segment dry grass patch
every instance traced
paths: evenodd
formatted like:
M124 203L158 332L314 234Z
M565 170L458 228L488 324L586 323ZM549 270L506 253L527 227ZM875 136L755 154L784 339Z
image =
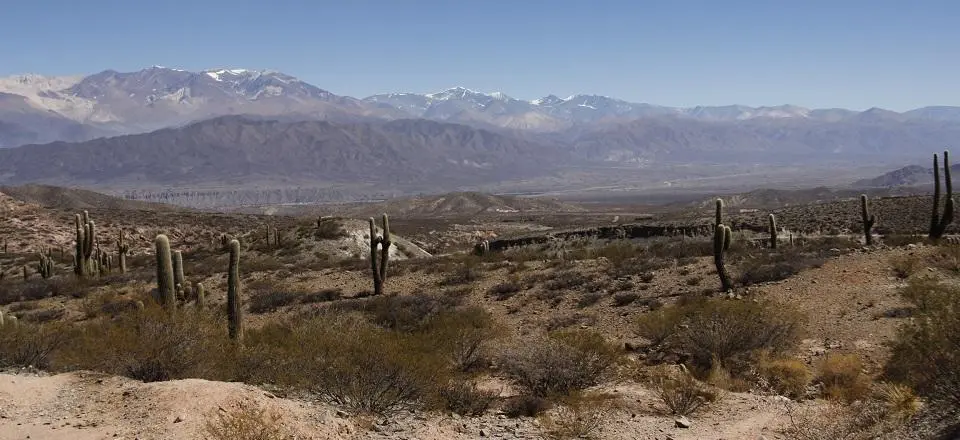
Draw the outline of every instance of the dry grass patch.
M284 423L282 414L274 410L269 410L253 402L246 402L240 401L229 410L219 409L212 411L207 415L204 426L205 438L209 440L285 440L296 437Z

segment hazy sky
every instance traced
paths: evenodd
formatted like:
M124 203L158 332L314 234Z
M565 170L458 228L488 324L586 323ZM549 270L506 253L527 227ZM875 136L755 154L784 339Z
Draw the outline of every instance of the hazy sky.
M8 0L0 5L0 76L23 73L60 74L91 73L107 69L130 71L156 65L193 70L217 67L267 68L283 71L335 93L360 97L392 91L429 92L456 86L532 99L552 93L562 97L577 93L601 94L633 101L679 106L735 104L758 105L796 104L809 107L886 108L900 111L927 105L960 105L960 1L810 0L716 1L432 0L345 0L335 1L157 0L150 2L131 0Z

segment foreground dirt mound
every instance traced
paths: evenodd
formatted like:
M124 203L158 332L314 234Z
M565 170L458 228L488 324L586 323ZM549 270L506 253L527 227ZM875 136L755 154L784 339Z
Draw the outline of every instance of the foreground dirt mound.
M492 438L544 438L540 420L530 418L510 419L493 413L477 418L421 414L401 416L386 420L368 416L350 416L327 404L282 398L254 386L194 379L150 383L86 372L49 376L0 374L0 440L42 439L55 440L87 440L111 438L140 439L193 439L212 438L205 434L207 424L222 415L237 414L242 407L257 407L280 416L276 424L300 439L393 439L415 438L423 440ZM606 390L620 396L621 407L610 410L599 428L597 438L612 439L673 439L734 438L739 439L774 438L775 429L786 422L782 404L778 399L740 394L729 394L716 410L697 418L689 428L677 427L673 418L660 415L655 408L656 399L650 392L636 386L624 386Z

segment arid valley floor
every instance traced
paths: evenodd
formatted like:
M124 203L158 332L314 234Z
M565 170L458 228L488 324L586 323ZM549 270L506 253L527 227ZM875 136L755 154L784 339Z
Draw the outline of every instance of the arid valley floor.
M918 368L952 358L930 359L910 352L902 329L926 319L930 307L948 307L960 281L960 247L950 238L926 241L931 196L871 198L875 243L865 246L858 198L754 208L750 199L724 196L723 222L733 228L725 263L734 281L733 290L721 291L714 260L714 200L657 207L629 204L600 206L552 200L465 193L353 206L304 208L292 214L213 213L118 199L70 189L27 187L0 192L0 309L5 320L0 332L0 439L469 439L473 438L766 439L955 438L958 420ZM162 233L182 255L186 282L174 312L158 306L155 238ZM96 223L97 245L112 261L99 275L74 276L75 215L85 210ZM392 244L383 295L372 295L368 217L390 214ZM227 338L227 255L221 237L238 239L242 248L239 265L243 341ZM121 274L116 263L120 233L125 235L127 271ZM40 252L52 257L53 273L46 279L37 270ZM770 247L768 217L777 216L777 248ZM204 309L198 306L195 286L205 286ZM486 239L491 251L474 251Z

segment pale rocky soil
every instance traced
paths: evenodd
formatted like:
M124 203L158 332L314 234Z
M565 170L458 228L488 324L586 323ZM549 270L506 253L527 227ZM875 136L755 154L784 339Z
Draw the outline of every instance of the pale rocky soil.
M250 385L193 379L150 383L86 372L77 372L50 376L27 374L0 374L0 440L44 439L51 440L140 439L205 439L205 424L219 412L236 411L238 404L252 402L263 408L282 414L282 423L300 439L420 439L425 440L491 438L518 439L545 438L540 420L530 418L510 419L494 414L476 418L430 414L407 414L389 420L347 414L329 405L311 401L286 399ZM673 418L661 415L655 395L633 384L603 389L617 395L618 408L608 412L595 438L612 439L737 439L782 438L775 431L785 423L784 403L778 398L732 393L694 419L690 428L678 428Z

